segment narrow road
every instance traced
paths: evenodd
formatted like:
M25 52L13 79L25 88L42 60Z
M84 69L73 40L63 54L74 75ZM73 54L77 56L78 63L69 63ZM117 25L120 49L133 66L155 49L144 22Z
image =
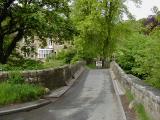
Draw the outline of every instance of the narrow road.
M62 97L55 103L50 104L46 106L31 111L18 113L4 116L0 116L0 120L123 120L122 115L123 112L121 108L114 90L109 72L109 70L91 70L83 73L72 88Z

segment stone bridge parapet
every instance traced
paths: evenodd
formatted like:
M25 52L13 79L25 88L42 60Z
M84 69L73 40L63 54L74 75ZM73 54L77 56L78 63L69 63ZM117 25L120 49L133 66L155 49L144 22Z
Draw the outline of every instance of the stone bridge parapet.
M135 100L144 105L145 109L150 115L154 120L160 120L160 90L159 90L148 85L144 83L145 82L136 77L135 76L126 74L120 67L116 62L112 62L110 67L114 74L116 78L126 90L130 90L133 95L134 95L135 99Z
M50 89L51 90L56 88L59 87L67 85L66 83L72 78L74 77L75 73L82 69L85 65L85 63L84 61L80 61L75 64L71 65L66 65L61 67L45 69L41 70L35 70L21 71L20 73L27 83L38 84L39 84ZM9 78L9 74L11 74L8 72L1 72L0 75L0 82L4 82L5 81Z

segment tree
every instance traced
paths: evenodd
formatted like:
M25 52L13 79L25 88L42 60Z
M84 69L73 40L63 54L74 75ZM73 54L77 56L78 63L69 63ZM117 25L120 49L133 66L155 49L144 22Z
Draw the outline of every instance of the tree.
M111 57L114 51L116 43L117 40L120 39L122 29L120 24L123 22L123 14L126 13L128 17L129 17L133 18L131 14L129 12L127 8L124 3L126 1L122 0L76 0L74 3L73 15L72 16L73 20L79 31L79 35L76 38L76 40L81 40L81 41L83 48L83 52L88 52L92 54L93 50L95 55L100 57L103 61L103 64L107 60L111 59ZM136 0L137 4L140 1ZM104 64L102 65L105 66Z
M159 11L158 7L156 6L155 6L150 10L155 14L157 14Z
M18 42L22 40L22 38L25 38L26 40L30 37L37 36L39 37L41 42L45 43L45 38L49 37L51 38L55 37L60 39L58 40L69 39L72 35L74 30L73 27L72 23L70 22L69 15L70 10L68 4L68 0L1 0L0 3L0 63L4 64L7 63L9 57L12 53L16 46Z
M128 74L132 74L138 77L143 80L147 80L146 82L150 84L155 87L160 88L160 73L159 75L160 69L159 70L160 66L160 44L159 40L160 36L160 27L156 27L154 30L150 31L150 33L149 35L145 35L142 27L144 26L144 20L142 19L143 20L133 21L127 21L122 25L128 26L129 32L127 32L127 36L123 39L121 41L117 46L116 55L117 61L120 65Z
M155 6L151 9L153 13L153 15L149 15L148 17L143 19L144 20L139 20L143 23L142 27L144 28L144 32L143 30L144 34L149 35L156 29L158 29L156 28L160 26L160 12L158 8L158 7Z

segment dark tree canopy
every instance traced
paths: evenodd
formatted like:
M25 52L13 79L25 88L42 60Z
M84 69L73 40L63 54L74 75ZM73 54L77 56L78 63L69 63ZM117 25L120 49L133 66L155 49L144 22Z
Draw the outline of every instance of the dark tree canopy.
M69 18L69 14L70 10L68 4L69 0L0 0L0 63L1 63L5 64L15 48L18 42L22 40L22 38L30 38L34 36L38 36L40 38L41 42L45 42L45 38L49 37L53 38L54 37L59 38L59 40L68 39L71 37L74 30L71 23Z

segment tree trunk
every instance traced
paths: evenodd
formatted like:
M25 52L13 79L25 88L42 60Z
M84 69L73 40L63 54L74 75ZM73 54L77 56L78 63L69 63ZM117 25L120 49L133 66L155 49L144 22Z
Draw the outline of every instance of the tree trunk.
M5 51L3 48L3 44L0 45L0 63L2 64L6 64L8 61L9 56L11 55L13 51L16 47L16 44L22 39L24 31L23 33L23 29L20 29L18 32L18 33L13 39L11 43ZM2 41L4 41L3 39Z
M6 64L8 60L8 58L1 54L0 55L0 63L2 64Z

